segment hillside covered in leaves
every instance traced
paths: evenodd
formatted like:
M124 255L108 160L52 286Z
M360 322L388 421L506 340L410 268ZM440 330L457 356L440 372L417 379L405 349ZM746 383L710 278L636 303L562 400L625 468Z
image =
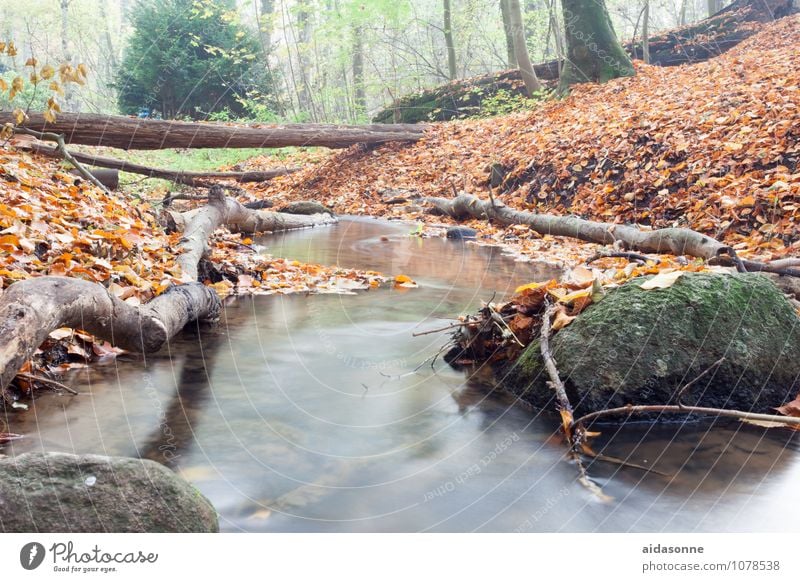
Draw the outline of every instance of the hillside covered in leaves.
M417 205L385 204L392 194L452 196L454 191L466 191L485 198L491 194L511 207L544 213L574 214L603 221L636 224L647 227L687 226L723 240L745 255L770 259L800 252L800 174L798 170L800 127L800 17L792 16L764 26L762 31L723 55L704 63L671 68L651 67L637 61L637 76L598 85L577 86L566 100L547 102L532 112L488 119L433 124L426 138L414 144L391 144L372 149L350 148L300 172L250 190L252 195L282 201L314 198L341 213L404 217L432 221ZM482 227L496 239L521 238L519 229L498 232ZM257 168L266 160L255 159L250 164Z

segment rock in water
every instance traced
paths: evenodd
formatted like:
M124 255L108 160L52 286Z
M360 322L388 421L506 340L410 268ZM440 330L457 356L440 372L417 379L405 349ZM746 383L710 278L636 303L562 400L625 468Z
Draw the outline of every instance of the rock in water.
M0 458L0 525L5 532L218 532L218 520L216 512L208 500L193 487L169 469L153 461L129 458L59 453L26 453L13 458Z
M291 214L308 215L327 213L333 216L334 214L332 210L325 206L315 201L299 201L290 203L280 209L279 212L287 213Z
M683 397L684 404L769 413L774 413L774 408L794 398L800 387L800 320L788 301L769 279L761 275L748 273L731 275L699 273L686 273L667 289L642 290L639 286L650 277L637 278L610 292L598 303L589 307L572 323L555 334L551 341L552 352L577 415L630 404L675 404L679 389L724 356L725 362L694 385ZM538 407L554 410L552 390L548 389L538 342L533 342L504 378L505 386L526 401Z
M477 230L471 228L465 227L449 227L446 232L446 237L449 239L475 239L478 233Z

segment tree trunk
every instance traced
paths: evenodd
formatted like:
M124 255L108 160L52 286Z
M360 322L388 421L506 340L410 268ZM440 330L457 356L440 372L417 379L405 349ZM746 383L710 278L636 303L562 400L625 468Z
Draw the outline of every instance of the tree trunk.
M514 45L514 52L524 84L529 95L533 95L536 92L542 90L543 86L540 82L531 63L530 58L525 39L525 34L520 4L518 0L508 0L508 7Z
M708 17L710 17L718 13L722 8L722 0L707 0Z
M560 79L559 90L564 94L572 84L584 82L605 82L611 79L623 76L633 76L635 72L629 58L616 37L604 0L562 0L567 46L567 59Z
M518 65L514 50L514 42L511 22L508 4L510 0L500 0L500 4L504 33L507 55L507 66L510 68L518 68Z
M292 215L247 209L235 200L226 198L223 189L216 187L210 190L208 205L181 215L172 212L181 219L176 223L184 228L184 235L180 242L178 263L186 283L173 287L144 305L136 307L117 298L100 284L67 277L38 277L17 282L8 287L0 297L0 389L5 397L5 390L22 366L53 330L63 327L82 329L116 346L130 351L148 353L158 351L188 323L197 320L212 320L218 317L221 305L215 290L196 281L199 261L208 249L208 239L215 229L226 224L244 232L268 230L273 231L335 223L336 219L328 215Z
M259 36L265 55L269 55L271 51L272 45L273 16L274 12L274 0L260 0L260 13L258 16L258 24Z
M72 66L73 57L69 47L69 36L68 32L69 14L69 6L72 0L60 0L60 25L61 43L63 63L67 65ZM76 100L74 86L70 83L64 83L64 89L65 109L68 111L77 111L78 108Z
M274 170L245 172L208 172L172 170L153 168L123 160L78 152L70 151L71 155L80 163L138 174L153 178L165 179L177 183L195 187L205 186L205 180L230 180L242 183L249 182L262 182L270 180L275 177L296 172L300 168L279 168ZM37 144L31 144L30 149L37 153L53 157L62 157L56 148Z
M64 134L66 144L115 147L120 149L215 148L273 148L293 146L315 146L335 148L343 148L358 144L377 144L395 141L414 141L422 138L427 126L402 124L390 125L333 125L329 124L235 125L143 119L97 114L60 114L54 123L47 123L42 114L32 113L22 126L30 129ZM14 122L14 116L9 112L0 112L0 125Z
M352 67L354 91L355 118L360 119L366 114L367 106L366 95L364 81L364 52L362 36L363 32L361 26L356 26L353 30L353 48Z
M454 81L457 77L457 68L454 38L452 27L452 21L451 0L443 0L443 14L444 34L447 53L448 71L449 79Z
M687 6L688 0L682 0L680 5L678 26L681 27L685 26L687 22Z
M649 37L649 20L650 16L649 12L650 6L649 0L645 0L643 11L642 33L643 53L643 59L645 63L650 64Z

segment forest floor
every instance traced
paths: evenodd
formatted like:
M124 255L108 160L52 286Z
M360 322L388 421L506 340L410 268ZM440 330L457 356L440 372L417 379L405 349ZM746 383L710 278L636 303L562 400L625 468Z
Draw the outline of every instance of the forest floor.
M449 219L428 214L413 196L452 196L457 190L499 200L510 206L539 213L572 214L613 223L634 223L646 228L686 226L729 243L743 258L767 260L800 255L800 68L800 15L773 23L723 56L695 65L661 69L637 63L638 76L599 85L578 86L566 100L546 102L534 111L489 119L436 123L423 140L409 144L394 143L372 148L355 147L339 152L302 152L223 161L223 165L265 170L280 165L303 165L302 171L266 183L243 185L239 200L270 199L278 208L291 201L316 200L340 213L417 221L423 235L441 235ZM179 280L175 249L181 234L167 234L157 221L157 204L121 194L108 195L67 173L60 163L4 145L0 149L0 288L35 275L67 275L101 283L123 300L136 304L146 302ZM212 257L224 279L212 284L221 296L237 293L343 292L380 286L386 280L378 273L307 264L258 252L249 238L220 229L211 240ZM597 252L597 245L537 234L525 226L499 227L478 220L465 223L480 231L479 243L505 245L523 258L573 266ZM668 268L705 269L695 262L676 262L673 258L632 268L625 260L609 259L605 267L616 280ZM110 354L110 347L70 335L75 357L89 359ZM76 360L68 358L54 364L68 367ZM391 198L407 198L408 202L387 204ZM394 283L414 285L405 275ZM67 331L51 337L60 342Z
M430 225L450 221L426 213L418 204L386 204L387 199L400 195L449 196L460 190L487 199L490 194L511 207L540 213L571 214L602 221L651 227L686 226L731 244L742 257L769 260L800 254L800 68L800 15L765 25L762 31L721 56L699 64L671 68L653 67L637 61L637 76L599 85L579 85L566 100L545 102L534 111L489 119L435 123L425 139L411 144L391 144L332 153L299 172L259 185L247 185L248 199L268 198L278 204L312 198L342 213L415 220ZM485 243L507 245L528 258L573 263L596 252L594 245L539 235L524 227L495 227L480 221L471 221ZM244 164L251 169L273 168L273 158L255 158ZM490 188L492 171L503 181Z

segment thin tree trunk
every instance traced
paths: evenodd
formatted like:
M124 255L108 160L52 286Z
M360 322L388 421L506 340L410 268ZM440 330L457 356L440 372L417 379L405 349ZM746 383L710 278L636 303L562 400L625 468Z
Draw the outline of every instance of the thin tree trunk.
M543 86L537 76L531 63L526 41L520 4L519 0L508 0L508 7L514 45L514 51L518 64L519 69L528 94L532 95L536 92L542 90Z
M500 0L501 15L503 23L504 33L507 55L507 64L509 68L518 68L518 65L514 50L514 42L511 22L508 4L510 0Z
M448 70L449 79L454 81L457 77L457 68L456 55L452 25L451 0L443 0L443 14L444 34L447 52Z
M561 76L559 87L560 92L565 93L572 84L584 82L604 82L617 77L635 75L631 61L616 37L604 0L562 0L567 45L565 66Z
M354 93L355 118L360 119L366 114L367 106L366 94L364 82L364 51L362 37L362 27L356 26L353 30L353 49L352 66Z
M649 37L649 13L650 5L649 0L645 0L643 11L642 35L643 51L643 59L645 63L650 64Z
M679 14L679 21L678 25L681 27L685 26L687 22L687 6L688 0L682 0L681 2Z
M707 0L707 6L708 16L710 17L719 12L722 8L722 0Z
M64 64L72 66L73 57L69 45L69 35L68 31L69 17L69 6L72 0L60 0L60 27L62 56ZM65 110L70 111L77 111L78 107L76 102L74 86L70 83L66 83L64 87Z

